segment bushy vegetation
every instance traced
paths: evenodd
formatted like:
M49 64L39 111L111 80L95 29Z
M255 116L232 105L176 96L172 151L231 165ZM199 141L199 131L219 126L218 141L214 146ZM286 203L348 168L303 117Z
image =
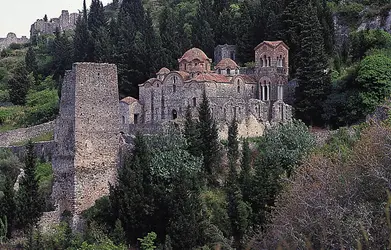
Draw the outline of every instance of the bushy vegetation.
M294 174L290 182L286 182L286 189L277 199L272 222L268 227L268 233L263 236L264 246L268 249L275 249L279 245L285 248L304 249L357 248L380 249L389 244L390 226L389 221L390 211L389 180L390 176L388 150L390 142L389 138L391 131L389 127L376 125L364 129L359 140L352 144L343 133L337 136L339 143L333 138L332 146L337 153L341 148L350 148L349 156L338 154L325 154L319 152L311 156Z

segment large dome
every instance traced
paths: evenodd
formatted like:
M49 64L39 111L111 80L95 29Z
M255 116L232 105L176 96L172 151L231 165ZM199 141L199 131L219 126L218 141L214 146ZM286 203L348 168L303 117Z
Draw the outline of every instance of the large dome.
M183 55L179 60L179 61L183 61L184 60L188 62L190 62L196 59L200 61L204 61L209 60L209 59L205 53L200 49L196 48L192 48L184 53Z

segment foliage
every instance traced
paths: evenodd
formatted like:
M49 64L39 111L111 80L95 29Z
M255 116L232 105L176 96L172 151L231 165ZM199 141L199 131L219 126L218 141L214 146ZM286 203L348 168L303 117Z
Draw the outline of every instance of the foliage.
M138 240L141 244L141 250L152 250L156 248L155 244L154 246L154 241L156 240L157 236L155 232L150 232L152 233L148 233L148 235L143 238L138 238Z
M346 248L355 248L358 244L365 248L379 249L389 244L389 208L388 184L390 176L388 155L390 129L388 127L375 125L364 130L361 134L361 139L352 146L349 160L343 160L339 154L329 155L319 153L312 156L301 166L287 185L286 189L277 199L272 223L268 228L268 233L264 235L264 247L268 249L276 248L279 243L289 248L304 248L310 244L313 249Z
M41 91L30 91L27 96L27 100L26 105L27 107L25 121L28 124L32 125L39 124L53 120L54 120L58 113L59 109L59 100L58 93L56 89L49 89L47 88Z
M356 81L361 91L359 95L360 99L360 105L363 112L366 113L373 111L376 106L383 102L385 98L389 96L391 92L391 71L389 70L391 66L391 58L381 54L376 54L367 57L362 61L359 68L357 77Z
M36 158L34 150L34 146L31 141L27 145L27 155L25 161L24 176L20 180L19 189L16 196L17 213L17 226L23 229L27 229L36 225L42 215L43 207L43 200L39 192L39 185L35 175L37 163L36 162Z
M282 179L290 176L301 161L310 151L316 145L313 137L309 132L307 127L301 121L292 121L292 122L278 126L272 130L266 131L266 133L261 139L258 145L259 155L255 164L255 174L250 196L251 207L254 213L253 224L260 225L265 225L267 214L274 205L275 198L279 193L282 187Z
M202 102L198 108L199 116L199 121L197 124L197 130L198 128L200 138L199 139L200 151L202 152L203 160L203 170L205 177L211 185L215 184L216 180L213 176L216 176L218 169L218 165L221 159L220 152L220 147L218 139L218 134L216 122L215 122L211 112L208 99L204 90Z
M0 244L4 244L7 238L8 230L8 225L7 218L6 216L2 218L0 218Z
M351 53L353 61L361 60L370 50L377 49L389 48L391 45L391 36L388 32L378 29L373 30L363 30L358 32L354 32L350 35L351 45Z
M10 100L13 104L18 105L24 105L26 102L26 97L31 84L27 76L28 74L26 68L23 64L19 64L13 73L13 77L9 79L8 84L10 90L9 92L10 96Z

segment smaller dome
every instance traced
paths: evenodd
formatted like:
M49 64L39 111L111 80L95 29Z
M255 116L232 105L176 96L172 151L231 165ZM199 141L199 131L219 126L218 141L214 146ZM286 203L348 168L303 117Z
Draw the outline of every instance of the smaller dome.
M123 102L128 104L129 105L135 102L138 102L138 100L132 97L128 96L129 97L126 97L120 100L120 102Z
M236 63L236 62L229 58L225 58L221 60L215 67L217 69L238 69L239 67Z
M155 74L160 75L164 75L170 73L170 70L168 68L164 67L162 68Z
M184 53L182 57L179 59L177 60L179 61L186 60L184 61L190 62L194 60L204 61L209 60L209 59L205 53L200 49L196 48L192 48Z

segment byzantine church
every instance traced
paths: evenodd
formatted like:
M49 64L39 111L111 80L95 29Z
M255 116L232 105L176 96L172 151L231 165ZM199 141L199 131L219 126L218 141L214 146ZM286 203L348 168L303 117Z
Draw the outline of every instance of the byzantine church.
M168 122L179 122L185 119L186 111L189 107L195 119L198 115L197 108L202 101L204 91L208 98L212 114L218 126L220 135L223 139L233 118L237 120L239 135L243 137L261 136L265 128L272 124L285 122L292 119L292 107L284 102L284 93L288 84L289 68L288 62L289 48L283 41L264 41L254 48L255 64L252 68L240 68L235 61L235 46L229 45L218 45L215 50L215 59L217 64L213 67L213 62L203 51L197 48L193 48L185 52L182 57L178 59L179 70L171 70L163 67L156 74L156 78L152 78L139 85L139 100L128 96L120 101L120 111L122 126L130 126L130 130L150 126L160 126Z

